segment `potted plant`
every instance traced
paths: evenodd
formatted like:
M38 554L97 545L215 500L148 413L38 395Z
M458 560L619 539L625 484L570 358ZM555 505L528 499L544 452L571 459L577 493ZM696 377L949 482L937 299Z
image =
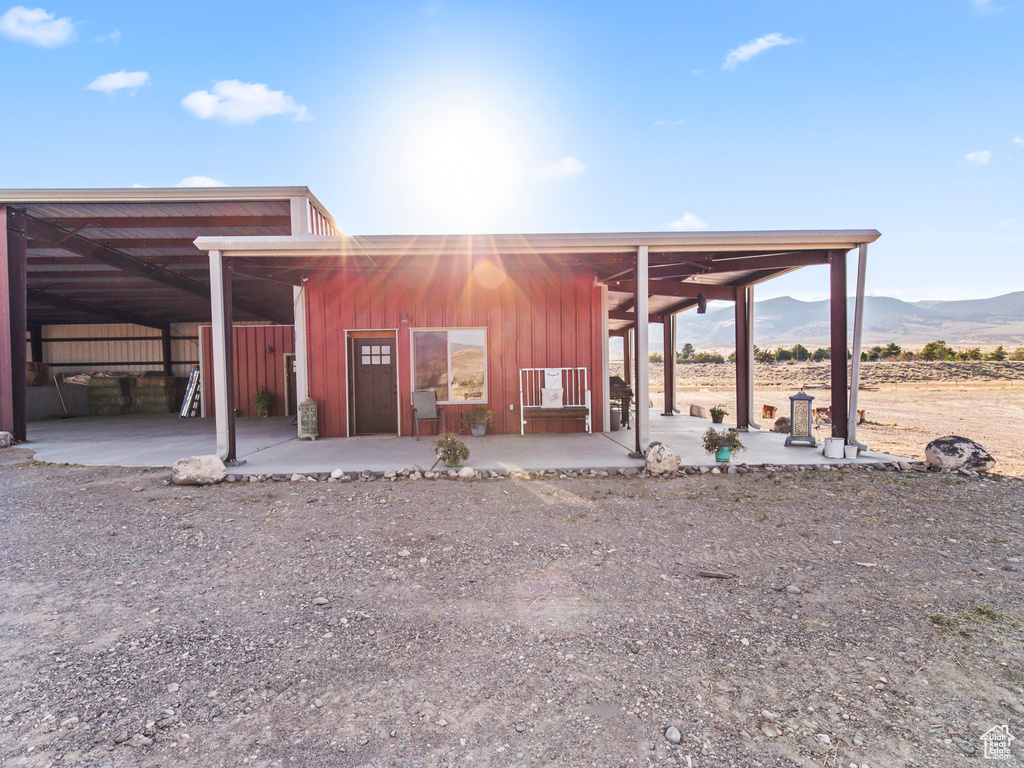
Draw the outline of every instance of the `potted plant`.
M478 404L471 407L463 413L463 420L469 426L471 433L474 437L481 437L485 435L487 427L493 419L493 412L482 404Z
M453 468L458 467L469 458L470 452L468 448L455 434L446 431L439 434L433 445L436 457L447 466Z
M726 406L722 404L711 407L710 412L713 423L719 424L723 422L724 417L728 412Z
M731 458L731 452L744 450L745 446L740 441L738 433L730 430L719 432L712 427L703 434L703 447L708 454L714 454L717 461L722 462L728 462Z
M271 406L272 407L274 400L273 396L266 390L262 390L256 394L254 401L257 415L261 417L268 417Z

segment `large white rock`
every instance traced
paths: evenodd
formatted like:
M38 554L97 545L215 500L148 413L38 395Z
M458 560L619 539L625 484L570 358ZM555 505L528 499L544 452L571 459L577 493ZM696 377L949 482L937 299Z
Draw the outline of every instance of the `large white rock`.
M680 462L680 456L667 446L659 441L655 441L650 444L645 452L646 470L651 473L656 474L673 473L678 469Z
M690 411L689 415L692 417L704 418L706 419L710 418L708 411L702 405L690 404Z
M172 483L180 485L208 485L222 482L226 476L226 469L221 459L215 455L205 455L178 460L172 467Z
M963 468L978 471L988 471L994 466L995 460L981 445L969 439L959 436L951 435L935 439L926 446L925 455L927 462L932 466L942 469L959 469Z
M0 449L5 448L12 447L14 440L13 434L9 432L5 431L0 431Z
M464 466L458 470L458 477L465 479L472 479L476 477L476 472L472 467Z

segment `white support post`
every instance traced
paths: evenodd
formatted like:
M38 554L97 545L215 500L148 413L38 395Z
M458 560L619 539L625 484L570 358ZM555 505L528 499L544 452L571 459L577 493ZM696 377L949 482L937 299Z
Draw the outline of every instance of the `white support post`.
M291 197L290 201L291 235L305 235L311 232L310 226L309 203L308 198L304 197Z
M309 397L308 377L308 342L306 322L306 300L304 286L293 286L293 319L295 338L296 392L296 406L304 401Z
M604 431L610 431L610 424L611 402L609 387L610 368L609 331L609 293L607 285L601 285L602 320L601 334L602 342L602 369L601 373L603 385L603 423Z
M848 417L848 444L857 446L861 450L867 450L867 446L856 439L856 430L858 418L857 412L859 384L861 346L864 308L867 253L867 244L860 244L858 251L858 268L852 348L851 375Z
M642 454L646 449L650 441L649 339L648 246L639 246L636 257L635 312L636 363L638 374L636 385L636 452Z
M225 306L224 297L224 261L220 251L210 250L209 255L211 296L213 383L215 410L217 455L226 462L230 456L230 417L232 410L228 390L228 369Z
M749 285L746 289L746 317L747 331L746 335L747 345L746 351L748 363L747 369L748 373L748 414L749 428L760 429L760 424L755 422L754 397L754 356L753 352L754 344L753 340L754 318L754 287Z

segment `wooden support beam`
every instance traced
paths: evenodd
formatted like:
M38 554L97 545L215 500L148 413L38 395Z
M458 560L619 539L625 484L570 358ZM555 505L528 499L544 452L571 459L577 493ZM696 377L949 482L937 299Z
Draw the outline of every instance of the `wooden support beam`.
M847 292L846 253L842 251L831 251L829 259L830 271L831 386L830 418L833 437L848 438L847 393L848 389L847 346Z
M163 367L165 376L173 376L172 341L170 324L165 324L161 329L161 338Z
M23 441L27 439L25 402L26 398L27 354L26 340L27 328L26 275L27 242L25 211L7 206L0 206L3 215L0 225L3 231L0 241L0 295L0 335L3 339L0 343L0 430L11 432L17 440Z
M798 251L749 257L729 258L727 253L712 262L708 271L714 273L772 269L784 267L797 267L828 264L828 251L820 250Z
M27 297L30 302L41 304L54 308L68 310L105 319L123 323L130 323L146 327L161 329L165 325L165 321L129 311L83 301L77 299L32 289L27 289Z
M217 450L219 457L226 463L236 463L234 369L232 306L232 276L231 265L220 252L212 249L209 253L211 282L211 297L213 373L216 420Z
M699 293L703 293L708 300L718 300L729 301L733 300L734 294L733 290L727 286L676 281L667 279L657 280L652 278L648 280L648 295L696 298ZM609 282L609 289L615 291L631 292L635 293L636 284L634 280L620 280Z
M624 368L623 379L627 387L632 387L633 374L632 355L632 342L633 329L624 329L623 336L623 358ZM628 414L623 413L623 420L628 419Z
M675 402L676 388L676 371L675 348L676 344L674 315L662 315L664 346L663 356L664 374L664 411L662 415L673 416L676 412Z
M749 358L748 357L747 290L743 287L737 287L734 307L735 329L735 351L736 363L735 367L736 383L736 425L738 429L747 429L750 424Z
M107 247L79 235L67 232L47 221L33 217L27 217L29 233L38 240L45 240L67 251L89 258L127 273L139 276L158 283L168 285L180 291L209 300L211 295L210 289L206 284L170 271L112 248ZM249 314L280 324L290 324L283 316L256 303L239 298L233 301L236 308Z
M639 246L637 250L633 283L635 287L634 294L637 319L635 330L636 347L634 351L636 363L636 396L635 453L642 457L648 445L650 425L649 376L648 321L649 310L648 279L648 246Z
M43 351L42 324L35 321L29 321L28 325L32 362L43 363Z

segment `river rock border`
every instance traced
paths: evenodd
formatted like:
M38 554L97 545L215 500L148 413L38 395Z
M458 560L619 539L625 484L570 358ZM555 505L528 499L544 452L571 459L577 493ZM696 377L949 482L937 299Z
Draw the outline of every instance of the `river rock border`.
M953 474L971 478L996 479L1000 475L964 469L955 470L931 468L926 462L901 460L890 462L848 462L840 464L787 464L765 465L732 464L716 465L684 465L674 472L661 474L651 473L640 467L626 467L615 469L556 469L529 471L521 470L477 470L467 467L437 471L424 470L420 467L374 471L368 470L347 472L337 469L332 472L267 474L228 474L224 481L231 483L281 482L298 483L321 482L334 483L458 480L539 480L618 477L664 479L689 475L742 475L752 473L849 472L887 472Z

